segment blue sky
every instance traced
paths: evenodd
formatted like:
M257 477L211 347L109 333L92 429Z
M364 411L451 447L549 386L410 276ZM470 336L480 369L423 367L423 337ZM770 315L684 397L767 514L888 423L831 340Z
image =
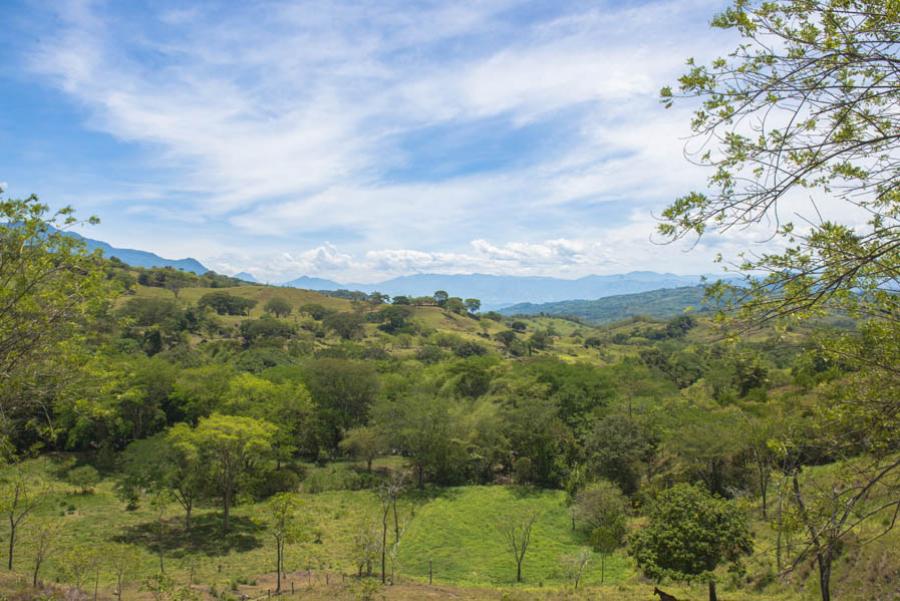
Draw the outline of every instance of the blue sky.
M672 0L644 2L574 1L405 2L380 0L220 2L5 0L0 9L8 41L0 49L0 180L15 197L34 192L53 205L72 204L83 214L97 214L103 223L82 233L117 245L150 250L171 258L193 256L221 272L249 271L261 279L280 282L303 274L366 282L412 272L529 274L567 277L645 269L689 273L713 272L712 256L744 246L745 238L708 239L691 250L651 243L655 215L675 196L702 185L706 174L687 165L681 154L690 108L661 109L655 94L679 75L688 56L708 59L736 45L732 35L707 28L720 1Z

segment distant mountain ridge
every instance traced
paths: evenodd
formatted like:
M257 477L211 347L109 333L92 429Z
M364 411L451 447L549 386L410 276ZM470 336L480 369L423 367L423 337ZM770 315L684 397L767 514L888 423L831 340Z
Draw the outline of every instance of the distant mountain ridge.
M599 324L622 320L634 316L644 316L664 319L674 317L683 313L689 307L699 311L708 310L703 304L706 286L692 286L688 287L662 289L630 294L610 296L593 300L573 300L549 303L521 303L499 310L503 315L543 315L574 317L593 324Z
M167 259L148 251L114 247L108 243L88 238L70 230L67 235L83 240L88 250L93 251L97 249L101 250L105 257L114 257L131 266L144 268L161 267L170 267L202 275L210 270L194 258L174 259Z
M251 273L242 271L232 276L233 277L242 280L246 282L255 283L260 283Z
M378 291L394 296L401 295L418 296L429 295L438 290L444 290L454 296L479 298L482 302L482 307L487 310L503 308L519 303L545 303L565 301L576 299L596 299L616 295L631 294L663 289L697 286L702 283L704 276L636 271L631 273L612 275L592 275L572 280L551 277L529 276L509 276L478 274L420 274L398 277L374 284L340 283L329 280L304 276L283 284L288 286L321 290L347 289L368 292Z

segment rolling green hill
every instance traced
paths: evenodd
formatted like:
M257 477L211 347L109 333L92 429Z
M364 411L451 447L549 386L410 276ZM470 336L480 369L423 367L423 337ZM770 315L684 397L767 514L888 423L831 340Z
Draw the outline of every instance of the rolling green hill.
M678 288L653 290L653 291L606 297L594 300L574 300L540 304L522 303L505 308L500 311L503 315L543 315L572 317L592 323L608 323L634 316L644 316L656 318L670 318L678 315L689 309L703 310L704 286L691 286Z

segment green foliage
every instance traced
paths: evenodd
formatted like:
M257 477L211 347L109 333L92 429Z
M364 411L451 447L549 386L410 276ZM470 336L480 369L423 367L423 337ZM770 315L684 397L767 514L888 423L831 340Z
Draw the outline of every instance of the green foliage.
M746 515L732 503L713 496L692 485L679 484L659 494L648 511L648 524L633 535L629 542L631 552L642 571L651 578L659 579L668 577L676 580L711 579L717 566L726 563L735 563L753 550L752 536Z
M224 515L223 527L226 532L229 528L230 509L236 498L236 494L255 477L259 477L265 472L267 459L271 455L277 428L269 422L247 417L213 414L200 420L194 429L184 426L172 429L168 436L170 444L182 453L197 456L208 469L211 492L222 500Z
M337 313L331 313L323 318L323 325L334 332L344 340L350 340L359 338L363 335L365 319L362 314L355 312L341 312Z
M288 300L274 295L264 306L264 310L278 318L283 318L289 316L291 313L293 308Z
M900 119L894 108L900 100L900 87L896 83L897 9L894 0L868 0L849 6L841 0L811 3L800 0L756 3L736 1L713 20L713 26L738 32L743 41L736 51L705 66L689 61L689 70L679 80L678 92L664 87L661 101L668 107L679 96L698 100L691 125L703 151L696 159L710 169L709 193L689 192L665 209L659 231L669 239L753 225L777 214L785 199L798 193L813 202L799 223L778 219L776 232L785 250L742 257L738 268L754 274L743 291L729 291L746 302L743 316L758 322L789 316L808 317L836 307L870 318L897 321L897 221L900 216L897 153L900 141L886 132L897 131ZM869 221L863 226L839 223L816 207L827 197L867 211ZM713 296L730 292L723 286L713 288Z
M100 480L100 475L95 467L88 465L83 465L72 468L67 475L67 481L78 489L81 494L88 494L93 493L94 488Z
M35 365L65 353L65 342L82 333L84 324L94 319L105 309L110 290L99 254L89 254L81 240L67 234L67 230L78 224L71 207L53 213L33 195L23 200L0 199L0 332L0 381L6 382L17 373L32 374ZM91 218L88 223L96 223L97 219Z
M211 307L218 315L248 315L250 310L257 304L257 301L230 294L226 292L218 291L204 294L198 301L199 308Z
M318 359L307 364L304 371L306 384L314 402L319 440L327 451L336 452L344 430L364 424L367 418L369 407L375 399L379 386L378 378L371 366L366 363L341 359Z
M294 329L290 324L269 316L266 316L260 319L242 321L240 327L240 332L246 344L250 345L262 342L280 342L282 343L289 338L294 333Z

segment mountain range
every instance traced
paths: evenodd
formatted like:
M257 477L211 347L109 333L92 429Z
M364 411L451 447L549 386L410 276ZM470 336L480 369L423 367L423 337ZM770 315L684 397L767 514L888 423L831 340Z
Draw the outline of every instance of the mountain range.
M655 290L699 286L706 276L636 271L630 273L614 275L591 275L576 279L529 276L508 276L477 274L420 274L398 277L373 284L346 283L342 284L329 280L304 276L285 283L285 286L329 291L344 289L368 292L378 291L393 296L401 295L416 296L430 295L437 290L444 290L454 296L481 299L483 309L489 310L505 308L518 303L548 303L578 299L595 299L617 295L640 293Z
M397 277L373 284L343 283L317 277L303 276L282 284L286 286L321 291L356 290L368 293L376 291L391 295L426 296L443 289L453 296L481 299L483 310L507 309L507 313L540 313L580 315L586 319L592 319L588 314L603 314L605 310L581 306L566 305L561 307L540 305L582 299L586 302L607 297L634 294L664 289L695 287L702 283L704 276L636 271L631 273L612 275L591 275L576 279L569 279L535 276L514 276L479 274L417 274ZM210 270L195 258L167 259L154 253L140 250L114 247L108 243L85 237L70 231L69 235L82 239L90 250L100 249L106 257L115 257L127 264L138 267L171 267L202 275ZM234 277L253 283L258 281L251 273L241 272Z
M148 251L113 247L108 243L84 237L77 233L69 231L67 235L83 240L88 250L92 251L100 249L107 258L114 257L131 266L144 268L161 267L171 267L201 275L210 270L194 258L174 259L167 259Z

